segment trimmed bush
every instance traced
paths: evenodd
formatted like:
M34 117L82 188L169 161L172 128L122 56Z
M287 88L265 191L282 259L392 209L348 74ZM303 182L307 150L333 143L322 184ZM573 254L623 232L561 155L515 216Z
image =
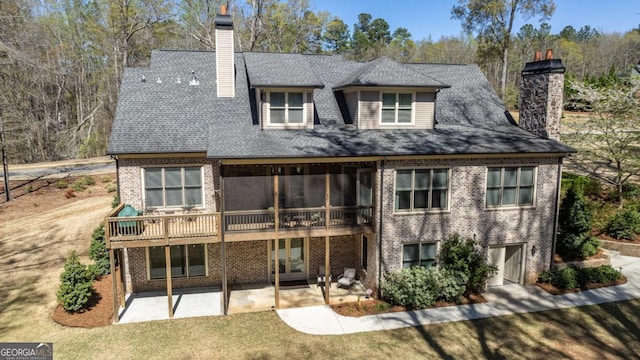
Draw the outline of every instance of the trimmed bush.
M114 195L111 206L112 206L112 209L114 209L120 204L118 195Z
M91 186L96 184L96 183L95 179L91 176L87 176L89 175L82 177L82 181L85 185L86 186Z
M481 293L484 289L488 278L497 272L497 267L489 264L486 256L479 250L476 242L469 238L464 239L458 234L453 234L446 240L442 244L438 258L438 262L443 268L467 278L467 282L465 291L465 295L472 293Z
M86 184L81 180L77 180L70 185L71 189L77 192L81 192L85 190L86 190Z
M108 249L106 247L105 232L103 224L102 224L93 231L90 245L89 250L89 258L94 261L97 269L96 272L97 276L106 275L110 273L110 262Z
M437 301L458 302L465 291L467 279L463 274L457 273L441 268L434 268L414 267L410 269L405 269L392 273L386 275L382 283L381 288L383 295L389 302L403 306L418 308L425 308L431 306Z
M621 273L609 265L605 265L597 267L577 268L567 267L560 270L556 268L541 273L538 278L538 282L547 283L561 289L566 289L585 288L589 283L610 284L620 279Z
M602 245L601 241L597 237L589 236L581 243L579 252L582 259L585 259L589 257L597 254Z
M92 289L93 279L86 266L80 263L77 253L74 250L65 261L64 270L60 276L60 286L57 292L57 299L65 310L71 312L76 312L85 308L92 294Z
M56 188L61 189L66 189L68 187L68 183L66 181L62 180L57 180L55 184Z
M627 209L618 212L612 217L607 226L606 230L606 234L617 239L624 239L631 240L635 239L635 236L640 233L640 213L633 210Z

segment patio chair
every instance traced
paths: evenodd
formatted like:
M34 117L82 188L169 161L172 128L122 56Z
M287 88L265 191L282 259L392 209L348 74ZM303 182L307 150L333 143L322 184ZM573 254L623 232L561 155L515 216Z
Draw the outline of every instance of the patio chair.
M343 274L339 275L338 278L337 288L340 288L340 286L346 287L346 288L350 289L353 284L355 283L356 269L354 268L345 268Z
M317 279L317 285L320 286L326 286L325 282L326 282L327 273L326 273L324 264L319 266L319 267ZM329 272L328 276L329 280L329 287L331 284L332 280L332 276L330 272Z

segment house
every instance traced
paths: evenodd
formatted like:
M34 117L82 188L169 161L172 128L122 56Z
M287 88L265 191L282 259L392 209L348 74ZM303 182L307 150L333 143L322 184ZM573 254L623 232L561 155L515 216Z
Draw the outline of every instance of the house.
M124 75L108 151L117 161L120 202L144 210L144 215L124 221L115 213L105 220L112 265L122 263L122 277L114 277L114 286L124 286L122 293L195 287L220 286L227 300L230 285L275 282L275 304L278 308L279 282L294 279L314 279L322 265L336 277L345 267L357 268L359 280L368 288L376 289L385 273L416 265L433 266L441 242L454 232L477 240L500 270L489 285L534 282L538 273L549 268L554 248L562 159L574 150L559 142L564 66L551 56L527 64L523 71L520 126L515 123L477 65L433 64L402 64L385 57L363 63L335 55L315 55L233 52L233 24L229 15L219 15L216 19L216 52L153 51L149 68L128 68Z

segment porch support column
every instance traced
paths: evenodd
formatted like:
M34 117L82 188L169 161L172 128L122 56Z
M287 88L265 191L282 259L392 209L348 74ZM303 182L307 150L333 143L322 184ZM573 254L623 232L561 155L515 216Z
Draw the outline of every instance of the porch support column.
M276 166L276 170L274 176L274 231L275 235L274 246L274 257L273 262L274 270L273 268L275 279L275 308L278 309L280 308L279 297L279 279L280 281L279 272L279 177Z
M119 298L120 302L124 307L125 301L125 293L124 276L125 278L124 269L124 249L119 249L117 253L115 253L117 256L119 266L118 267L120 273L119 280L120 287L121 291L119 295L120 299Z
M169 247L168 243L165 247L165 251L166 273L166 282L168 302L168 307L169 319L173 318L174 313L173 313L172 290L171 266L170 245Z
M226 254L225 231L226 227L224 199L224 178L221 170L220 181L220 189L219 193L220 205L220 215L218 228L218 232L221 242L221 274L222 296L222 309L224 315L228 315L228 300L229 298L227 276ZM222 169L221 165L219 169Z
M119 318L119 308L117 292L117 281L115 271L115 259L114 248L109 249L110 269L112 281L113 301L113 322L118 324Z
M326 234L325 239L325 302L328 306L330 303L330 293L331 283L327 276L327 273L331 274L330 259L330 236ZM328 233L330 226L330 166L327 162L325 173L325 229Z

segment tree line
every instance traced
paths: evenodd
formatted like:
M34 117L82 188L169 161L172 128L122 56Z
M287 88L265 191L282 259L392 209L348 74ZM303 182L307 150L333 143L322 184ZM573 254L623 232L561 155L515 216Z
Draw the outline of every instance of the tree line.
M228 3L235 27L236 49L242 51L340 54L355 60L368 60L385 55L400 62L478 63L509 106L516 106L520 72L525 62L532 61L535 50L554 49L555 57L563 59L569 77L577 79L595 79L613 72L623 72L640 59L640 28L623 33L601 33L587 25L577 29L568 26L555 33L545 21L552 15L555 6L551 0L505 1L488 0L460 1L452 10L451 17L461 20L461 36L415 39L407 28L391 29L386 20L362 12L356 19L341 19L327 12L314 10L309 0L103 0L1 0L0 5L0 108L10 161L14 163L43 161L104 155L116 106L119 85L125 67L148 65L151 50L158 48L197 50L215 50L214 20L221 4ZM518 29L511 29L508 22L492 23L492 14L473 12L474 3L491 2L504 4L501 15L521 16L532 21ZM500 31L509 38L489 36ZM521 6L509 9L508 4Z

